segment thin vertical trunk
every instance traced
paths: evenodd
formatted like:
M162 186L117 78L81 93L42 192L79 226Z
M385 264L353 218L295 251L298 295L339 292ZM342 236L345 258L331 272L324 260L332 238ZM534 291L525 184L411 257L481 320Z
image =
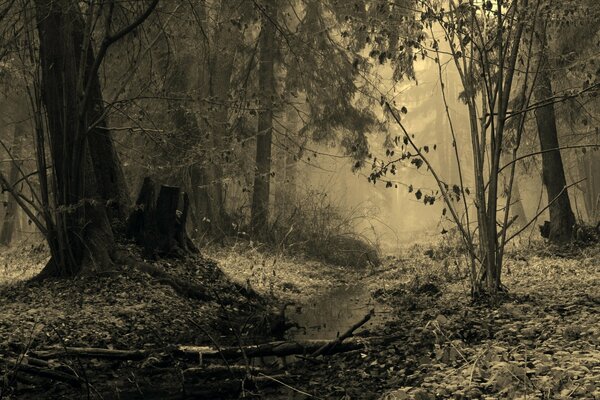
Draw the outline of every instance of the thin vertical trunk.
M211 159L208 165L208 195L210 199L209 210L211 217L211 232L218 237L224 234L225 225L224 220L226 216L223 166L226 162L224 155L226 148L224 144L229 133L229 96L234 63L234 56L232 48L240 38L238 29L229 25L227 22L221 21L214 37L208 62L209 80L209 95L216 103L211 114L211 144L212 148ZM234 16L239 5L232 1L223 0L221 4L221 15L226 18Z
M600 174L596 173L600 170L600 154L595 151L589 151L583 155L582 159L578 161L580 172L580 179L586 179L583 183L583 195L588 223L595 224L600 220Z
M0 234L0 244L8 246L12 241L19 209L16 201L12 195L9 195L7 200L2 227ZM13 139L11 149L12 161L10 165L9 181L11 185L15 185L19 177L19 168L22 163L19 159L21 155L23 127L22 123L17 123L14 127Z
M575 220L566 186L566 181L562 158L559 150L553 151L547 151L559 148L554 105L551 103L543 107L538 108L535 112L539 139L542 152L542 160L543 182L546 189L548 201L552 203L549 205L550 225L549 240L559 243L572 240L572 231ZM536 102L540 102L551 98L553 94L547 52L547 38L544 24L540 24L539 40L541 41L540 52L540 68L535 91Z
M299 119L297 109L291 108L286 112L285 125L287 136L281 139L281 145L282 149L277 159L277 167L276 184L274 200L277 220L283 222L287 221L292 214L296 196L296 173L297 165L296 156L297 144L289 138L296 137L299 129Z
M189 174L194 195L194 227L210 232L215 238L224 235L226 215L223 165L227 162L223 156L226 147L224 143L229 131L229 96L234 65L235 48L241 37L240 31L230 24L230 19L234 19L239 12L239 2L222 0L215 5L214 21L210 26L206 21L213 21L213 16L205 5L200 5L197 10L201 24L200 29L205 45L204 50L205 56L198 72L200 96L211 99L212 102L208 116L209 124L202 121L195 121L198 132L196 139L202 142L210 157L191 167ZM209 132L208 139L200 132Z
M256 144L256 161L252 205L251 225L254 233L260 235L265 233L268 227L269 217L269 208L271 161L271 151L273 120L273 99L275 92L274 60L275 30L272 20L276 20L277 12L274 1L266 2L265 12L269 14L272 18L267 18L263 16L260 41L260 49L258 77L259 89L261 95Z
M517 178L515 178L512 188L512 197L514 201L511 205L511 214L513 218L516 218L514 224L516 226L523 226L527 223L527 219L524 208L522 198L520 191L520 187Z

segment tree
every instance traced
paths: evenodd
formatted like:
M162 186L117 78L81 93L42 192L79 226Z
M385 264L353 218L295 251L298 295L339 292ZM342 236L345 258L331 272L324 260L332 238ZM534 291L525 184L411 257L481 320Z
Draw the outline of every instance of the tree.
M569 242L572 238L572 231L575 224L575 217L571 207L565 175L558 137L554 104L550 103L535 109L535 115L540 145L542 153L542 162L543 182L546 189L549 205L550 223L548 237L551 241L560 243ZM541 22L539 26L538 39L539 37L540 59L539 73L537 77L535 92L536 101L543 103L554 96L550 74L550 65L548 61L548 43L545 23Z
M17 190L15 186L16 186L19 180L20 172L20 168L22 164L20 160L22 143L22 136L24 132L23 123L15 123L13 137L10 155L11 159L9 177L9 184L12 186L13 190ZM7 246L12 242L18 210L18 204L12 194L8 199L5 205L4 216L0 233L0 244Z
M277 1L269 1L263 9L264 13L262 20L259 46L260 50L258 72L258 85L260 94L260 108L258 116L256 147L256 165L252 201L251 227L256 234L264 234L268 228L269 214L270 181L271 167L271 149L273 125L273 99L276 93L275 86L274 58L275 44L275 26L273 22L277 17Z
M108 217L106 199L113 199L112 195L124 188L111 186L124 184L119 163L106 126L100 126L104 112L98 73L102 61L109 47L139 26L150 15L159 0L154 0L131 24L113 34L111 26L115 2L97 5L105 14L105 34L98 52L94 55L90 34L92 26L87 26L82 16L79 3L71 0L35 0L41 71L41 97L46 113L52 169L54 214L46 213L44 232L48 240L52 258L40 275L70 276L82 273L92 273L111 265L114 241L112 229ZM43 129L38 119L37 133L38 161L40 174L44 175L46 170L45 159L42 152L45 145ZM122 196L116 195L117 210L123 210ZM47 194L42 193L45 200L44 208L49 211L50 205ZM47 181L42 175L41 182ZM48 190L43 184L42 190Z
M360 94L370 92L369 84L359 77L369 66L359 53L364 46L364 29L354 29L355 24L349 16L358 13L363 5L356 9L343 2L331 1L297 0L284 5L275 1L255 3L262 19L259 47L258 87L261 103L258 118L257 151L252 208L252 224L255 230L264 231L269 223L269 197L271 177L280 171L272 171L271 143L275 134L280 151L287 152L297 159L304 150L303 145L309 140L340 145L355 167L362 165L368 154L367 132L375 125L375 118L370 109L371 103L363 98L357 99ZM290 130L280 116L284 114L289 121L290 112L295 113L302 122L300 130ZM273 36L273 50L266 48L271 38L264 37L266 33ZM267 74L272 77L273 83L266 82ZM263 104L267 104L274 112L269 111Z
M227 163L224 156L231 138L230 110L231 106L230 95L232 90L236 85L234 73L239 62L236 58L237 54L244 46L241 29L241 25L245 18L244 14L247 6L244 1L235 1L221 0L212 5L215 9L214 16L207 11L208 4L201 5L200 29L202 33L202 37L204 52L200 72L200 94L203 100L209 100L212 104L206 108L207 113L202 120L210 122L204 124L204 129L211 133L209 140L205 145L210 151L206 152L209 159L201 173L195 170L192 176L202 176L206 189L201 195L196 202L198 210L202 206L198 201L204 201L205 217L210 223L210 230L213 236L221 237L226 230L225 221L227 217L225 208L224 167Z
M531 8L527 0L484 2L457 2L449 0L447 10L437 2L424 2L421 19L431 36L427 42L422 35L414 45L424 58L433 53L442 79L442 67L446 62L453 63L464 89L460 96L468 111L469 135L472 157L474 190L472 202L476 210L475 220L472 227L467 199L471 193L464 180L464 167L460 161L457 137L459 133L454 129L451 114L447 111L459 178L459 184L448 184L429 161L426 149L405 129L400 117L409 111L383 98L382 105L401 130L395 141L400 155L376 165L371 175L373 181L382 179L389 173L397 173L396 162L409 162L417 168L425 165L437 183L438 191L426 195L420 190L415 192L416 198L432 205L437 197L441 197L452 220L458 227L470 259L472 297L494 298L502 290L501 273L505 246L515 236L506 234L513 221L509 219L515 165L531 91L530 82L531 76L530 69L531 47L522 46L524 33L533 34L527 23L537 11L536 7ZM503 166L501 160L507 132L507 120L516 117L518 127L512 150L513 159ZM507 196L505 205L499 204L501 172L509 168L509 183L506 189ZM515 98L524 100L514 104L514 108L509 112L510 100ZM461 203L466 211L463 219L458 211ZM518 91L514 83L518 78L523 82ZM442 80L441 87L444 101L448 109ZM441 38L433 30L441 30Z

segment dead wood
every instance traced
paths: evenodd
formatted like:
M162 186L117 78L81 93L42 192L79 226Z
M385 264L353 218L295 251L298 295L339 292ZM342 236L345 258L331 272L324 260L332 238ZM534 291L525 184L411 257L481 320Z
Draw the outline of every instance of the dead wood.
M79 377L75 375L54 369L55 368L41 367L36 365L28 364L26 359L19 362L17 359L7 359L6 362L11 365L16 377L19 378L20 374L22 373L61 382L63 382L79 388L84 381ZM31 380L26 378L24 379Z
M41 360L47 360L65 357L94 358L116 360L143 360L151 354L150 351L140 350L120 350L100 348L70 347L63 347L49 350L30 351L31 355Z
M242 365L208 365L201 367L193 367L183 370L183 376L186 381L197 379L215 378L224 377L243 377L249 375L255 376L260 372L265 373L264 369L259 367Z
M325 340L306 340L302 341L277 341L254 345L227 347L219 349L208 346L179 346L172 348L168 348L149 350L119 350L100 348L72 347L65 347L42 350L30 351L30 355L40 360L47 360L66 357L93 358L113 360L142 360L154 354L169 353L175 356L194 361L223 359L241 359L245 355L250 358L257 357L275 356L282 357L290 355L307 355L312 354L321 348L333 342ZM338 344L330 349L327 354L339 353L362 348L366 340L351 340Z
M126 232L128 237L144 248L146 256L174 256L181 257L198 251L186 232L186 225L189 212L189 199L187 193L183 192L177 187L163 185L158 188L157 184L150 178L146 176L141 188L133 211L128 219Z
M354 331L369 321L374 313L374 308L369 313L365 315L362 319L350 327L350 328L337 338L325 344L312 353L310 357L317 357L317 356L331 353L334 350L341 345L344 340L352 336Z
M291 355L304 355L311 354L330 342L323 340L306 340L304 341L281 341L238 347L233 347L221 348L220 351L212 347L196 346L181 346L176 349L175 354L182 357L195 360L224 358L229 359L242 359L244 355L249 358L272 356L283 357ZM331 350L328 354L338 353L356 349L363 347L363 343L358 341L350 341L340 344Z

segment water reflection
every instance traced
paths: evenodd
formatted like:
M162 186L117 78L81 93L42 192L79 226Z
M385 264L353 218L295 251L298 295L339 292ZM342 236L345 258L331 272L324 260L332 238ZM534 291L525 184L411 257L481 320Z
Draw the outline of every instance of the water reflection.
M365 284L353 284L338 287L324 295L313 300L287 315L291 319L306 330L295 329L288 332L288 339L318 339L331 340L343 333L367 314L371 309L375 309L375 314L367 324L359 329L371 329L382 324L388 315L388 310L382 305L373 300L368 289Z

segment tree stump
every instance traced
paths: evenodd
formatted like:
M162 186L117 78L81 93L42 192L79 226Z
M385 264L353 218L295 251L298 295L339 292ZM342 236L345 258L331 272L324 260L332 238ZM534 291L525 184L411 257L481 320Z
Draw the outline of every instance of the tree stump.
M186 225L189 208L189 196L178 187L162 185L157 191L157 185L151 178L145 177L134 208L128 219L127 230L127 236L143 247L146 256L184 256L191 253L197 253L198 250L189 237L186 230Z

